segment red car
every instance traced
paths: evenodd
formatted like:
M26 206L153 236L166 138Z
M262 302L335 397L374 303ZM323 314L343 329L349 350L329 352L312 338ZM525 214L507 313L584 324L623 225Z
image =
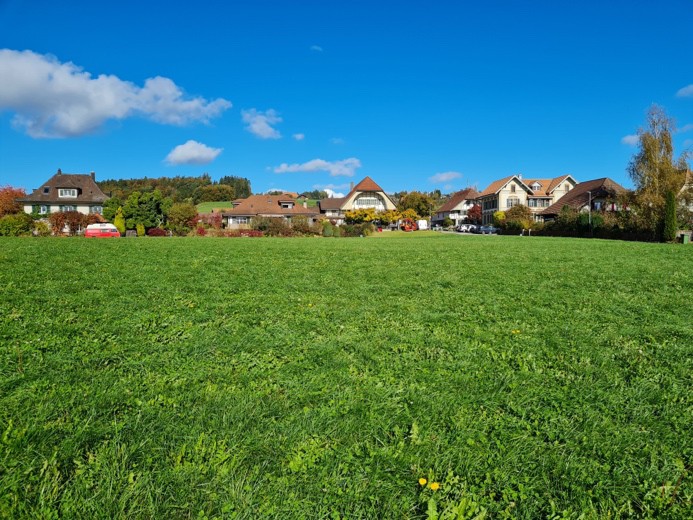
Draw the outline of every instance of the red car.
M89 224L85 231L84 236L88 238L98 238L121 237L120 233L114 225L109 223L98 223L94 224Z

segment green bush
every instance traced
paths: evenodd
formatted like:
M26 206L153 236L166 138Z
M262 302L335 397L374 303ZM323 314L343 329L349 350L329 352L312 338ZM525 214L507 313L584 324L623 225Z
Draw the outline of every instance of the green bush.
M41 220L36 220L38 221L34 221L33 233L35 236L44 237L51 235L51 230L49 225L45 221Z
M141 237L145 236L145 228L144 224L138 223L136 226L137 237Z
M24 236L31 235L34 221L30 214L23 213L18 213L6 215L0 218L0 236Z
M332 237L334 234L334 228L330 222L328 221L323 221L322 224L322 235L325 237Z

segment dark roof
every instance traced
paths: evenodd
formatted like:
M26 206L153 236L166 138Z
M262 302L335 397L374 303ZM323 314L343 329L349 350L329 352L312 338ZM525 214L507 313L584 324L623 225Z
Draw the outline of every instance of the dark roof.
M106 201L109 197L104 194L96 183L92 174L65 174L58 170L58 172L39 188L35 189L31 194L19 200L20 202L41 203L45 204L52 203L63 203L68 202L76 204L100 204ZM77 198L59 198L58 193L58 189L77 189Z
M297 204L295 200L287 197L285 193L281 195L252 195L245 199L238 201L234 201L234 203L239 202L239 204L232 209L221 213L225 216L267 216L318 215L317 208L305 208L301 202ZM281 202L294 202L293 208L282 208Z
M561 197L557 202L540 212L540 214L545 216L558 215L563 206L568 206L576 209L580 209L589 203L590 198L595 199L600 198L613 197L627 190L620 185L607 177L598 179L587 181L577 184L574 188Z
M330 210L339 210L346 201L346 197L339 198L331 198L321 199L318 201L318 205L321 211Z
M449 212L453 210L458 205L466 200L471 200L475 199L480 195L477 191L472 188L468 188L457 192L452 195L449 200L438 209L437 212Z

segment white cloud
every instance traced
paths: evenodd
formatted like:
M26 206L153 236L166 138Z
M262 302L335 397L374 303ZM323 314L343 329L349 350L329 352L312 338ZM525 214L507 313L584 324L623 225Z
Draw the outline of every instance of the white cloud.
M192 164L206 164L212 161L222 152L223 148L212 148L193 140L189 140L184 144L176 146L167 156L165 160L169 165Z
M346 196L346 194L341 192L336 192L329 188L325 188L322 190L327 193L329 198L342 198Z
M693 97L693 84L692 84L678 90L677 94L677 97Z
M168 78L156 77L146 79L143 88L112 75L101 75L94 77L71 62L61 63L55 57L27 51L0 49L0 77L12 80L0 82L0 110L14 111L13 125L35 138L56 138L80 136L95 131L109 120L120 120L135 116L141 116L159 123L175 125L183 125L195 122L207 122L232 106L230 102L221 98L211 101L198 97L185 96L183 90Z
M678 133L685 133L693 130L693 124L687 124L685 125L679 129L678 128Z
M301 141L305 139L305 134L301 133L297 133L292 136L296 141Z
M341 138L331 138L330 141L331 143L336 145L340 145L345 143L345 140Z
M274 168L274 173L312 172L326 171L332 176L346 176L350 177L354 175L356 169L361 167L361 163L359 159L355 158L349 158L344 160L330 162L320 159L316 159L300 164L291 164L283 163L279 166Z
M281 138L281 133L271 126L282 122L283 120L275 110L269 108L266 112L257 111L255 108L242 111L242 121L247 124L246 130L258 137L262 139L277 139Z
M429 181L436 184L445 183L462 177L462 173L451 171L448 172L438 173L429 178Z
M324 49L321 46L317 45L312 45L310 48L311 51L318 52L323 52Z
M317 184L313 185L313 189L317 189L322 190L327 189L336 190L340 190L349 188L350 184L349 183L335 184L331 183L329 184Z
M632 135L627 135L623 137L622 136L621 143L630 146L637 146L640 140L639 135L635 134L630 134Z

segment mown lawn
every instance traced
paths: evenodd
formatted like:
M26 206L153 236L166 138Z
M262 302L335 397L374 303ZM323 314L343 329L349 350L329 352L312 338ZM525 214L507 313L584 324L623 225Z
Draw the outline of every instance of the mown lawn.
M0 239L0 517L15 518L450 518L545 518L690 518L693 508L693 247L587 240L516 237L400 234L385 239L351 239Z

